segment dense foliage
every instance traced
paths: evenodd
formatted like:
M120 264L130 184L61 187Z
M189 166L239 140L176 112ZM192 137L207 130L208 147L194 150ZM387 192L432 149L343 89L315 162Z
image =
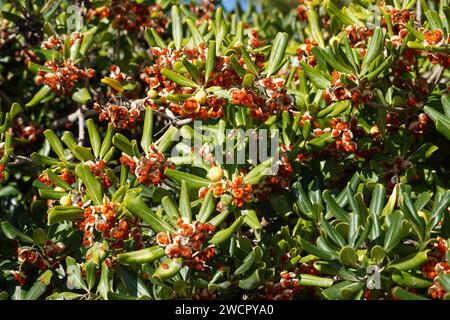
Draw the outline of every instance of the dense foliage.
M189 2L168 0L0 1L0 180L0 299L446 299L450 299L450 183L449 8L447 0L321 1L300 0L294 9L250 2L245 10L237 3L231 13L212 1ZM260 158L254 159L246 148L258 141ZM216 150L224 150L225 162Z

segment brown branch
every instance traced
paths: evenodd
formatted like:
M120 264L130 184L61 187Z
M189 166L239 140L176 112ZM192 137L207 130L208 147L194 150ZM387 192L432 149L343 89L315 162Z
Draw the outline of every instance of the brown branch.
M78 110L60 119L55 120L51 125L51 129L56 129L60 128L64 126L69 122L74 122L79 119L79 109L76 109ZM88 109L84 111L83 116L85 118L90 118L97 114L98 113L94 110L92 109Z

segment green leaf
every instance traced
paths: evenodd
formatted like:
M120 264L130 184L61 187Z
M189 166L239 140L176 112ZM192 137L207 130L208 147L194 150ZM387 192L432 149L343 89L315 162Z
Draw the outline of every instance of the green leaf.
M333 285L333 279L329 278L321 277L308 274L299 274L299 284L302 286L306 286L325 287L329 287Z
M207 187L211 184L213 184L209 180L187 173L175 170L170 169L166 169L164 175L180 183L180 185L182 180L185 180L187 185L191 188L196 189L198 189L202 187Z
M154 271L153 278L154 278L160 281L165 281L163 280L169 279L175 276L180 270L182 266L182 262L183 262L182 258L176 258L174 259L169 259L160 263L159 267Z
M405 257L395 261L388 266L388 269L395 269L399 271L406 271L414 269L419 267L428 261L428 254L429 250L425 250L417 253L414 253Z
M58 156L62 161L66 161L65 155L64 152L64 148L60 140L56 135L51 129L48 129L44 131L44 135L49 143L52 149Z
M223 230L218 231L209 241L209 243L217 245L227 240L241 227L244 222L244 217L240 216L235 220L231 226Z
M314 212L313 206L309 198L304 191L300 182L295 182L293 185L297 200L296 201L298 207L304 214L308 216L312 216Z
M335 244L336 245L340 247L344 247L346 244L344 239L339 232L336 231L325 218L321 218L320 225L321 229L325 231L326 237L327 239L332 240Z
M100 135L93 120L94 119L87 119L86 124L88 131L90 141L92 149L96 158L98 158L100 154L101 142L102 142L100 136Z
M331 82L324 76L322 74L319 70L310 66L306 63L302 61L301 60L300 64L304 71L306 75L310 80L313 84L313 85L319 89L325 89L331 86Z
M325 260L332 260L338 258L333 255L323 250L318 248L309 242L304 239L300 238L299 240L300 244L305 251L318 257Z
M119 133L117 133L113 136L112 141L113 145L126 154L131 157L134 155L132 146L130 141L123 135Z
M241 43L240 48L242 56L242 57L248 70L249 71L257 77L260 75L256 66L252 60L249 54L245 48Z
M318 19L318 15L314 9L311 9L307 11L307 17L311 34L312 39L316 41L318 43L319 47L323 48L325 45Z
M214 193L213 189L210 189L206 195L203 200L202 205L197 216L197 220L202 223L205 223L209 219L211 215L215 210L216 206L214 202Z
M425 160L431 157L434 152L438 150L437 146L431 143L423 143L409 158L412 162L417 162Z
M75 171L76 175L81 179L86 188L87 193L89 197L95 205L103 205L103 191L101 182L95 178L90 169L88 165L84 163L76 165Z
M202 36L200 32L193 21L191 19L187 19L186 22L188 26L190 32L194 42L195 47L199 48L201 44L205 43L205 41Z
M149 31L153 40L155 45L152 46L157 46L162 49L166 48L167 46L165 42L161 37L157 31L153 28L149 28L151 29Z
M255 167L246 174L243 179L243 184L248 184L253 185L257 184L262 181L265 177L272 174L272 167L273 159L271 158L267 160L266 160Z
M69 290L76 289L83 289L88 292L89 291L84 281L83 280L80 267L77 263L75 259L69 256L67 256L65 262L66 260L67 271L66 269L67 277L67 286Z
M73 300L81 298L84 295L82 294L71 292L58 292L46 297L46 300Z
M340 253L339 260L344 266L357 267L358 265L357 256L356 252L352 247L346 246L341 249Z
M379 57L382 52L384 48L384 38L383 29L377 27L374 31L374 35L370 38L368 43L367 50L362 63L360 75L364 75L367 71L370 64L378 57Z
M314 267L321 272L321 273L330 275L337 276L344 280L354 281L358 281L358 277L351 271L347 268L343 266L339 263L331 262L320 261L316 261L315 263L314 261Z
M386 253L382 247L378 245L376 245L371 249L370 254L371 259L375 260L376 262L381 263L384 259L386 257Z
M37 228L33 230L33 240L34 244L41 245L43 245L47 239L47 234L45 230L41 228Z
M322 199L326 202L328 210L329 209L330 210L334 217L344 222L349 222L349 217L348 213L343 210L336 201L329 190L324 190L322 194Z
M412 275L410 273L403 271L394 271L391 277L394 282L399 285L404 287L413 288L426 288L430 287L433 283L432 281Z
M393 296L401 300L429 300L429 299L419 295L413 293L409 291L403 289L399 287L395 287L392 291Z
M33 239L29 236L15 228L9 221L2 221L0 225L1 225L1 230L4 236L7 238L12 240L17 239L24 242L29 243L34 243Z
M97 293L101 294L104 300L108 300L108 293L110 290L110 272L105 262L102 262L101 276L100 279L99 283L97 287Z
M82 147L82 146L75 145L73 148L72 153L75 157L81 161L95 161L95 158L91 151L91 148Z
M337 300L352 299L361 289L363 285L362 283L358 282L347 281L343 281L336 284L322 291L321 293L326 299L331 300Z
M185 180L181 180L181 185L180 198L179 205L180 213L183 218L187 220L187 223L191 223L192 219L191 203L190 202L187 184Z
M450 292L450 274L446 273L442 273L437 277L436 277L435 281L436 281L443 287L446 292Z
M181 75L180 74L168 69L162 69L161 73L163 76L179 85L186 87L200 87L197 83L186 77Z
M24 299L25 300L36 300L44 294L47 289L47 287L50 283L51 277L52 279L53 274L51 270L46 270L38 279L28 291Z
M96 275L96 271L95 262L92 260L90 260L84 264L85 268L87 285L89 291L94 287L97 281Z
M235 270L234 275L238 275L242 274L246 272L252 267L254 263L260 260L263 255L263 250L258 246L257 246L253 248L253 249L242 261L242 262L239 267Z
M257 215L255 211L253 210L241 210L242 217L243 215L244 217L244 223L248 225L251 229L256 230L262 229L262 227Z
M111 148L112 140L114 132L114 127L112 124L108 124L107 131L102 143L100 150L100 158L104 158L105 155L109 152Z
M199 83L200 81L200 73L197 67L186 59L187 58L183 58L182 62L184 66L187 70L192 78L196 83Z
M266 69L267 77L269 77L276 72L276 71L283 59L285 55L286 48L288 43L288 37L287 33L283 33L279 32L276 36L274 41L269 59Z
M121 279L127 289L128 294L134 297L141 297L145 296L150 297L150 294L141 278L135 272L131 272L130 270L123 266L118 266L115 270ZM109 294L107 298L110 298Z
M333 69L338 71L341 72L350 74L354 73L350 66L347 65L343 62L339 62L334 54L334 53L329 50L330 52L324 49L320 49L319 47L315 47L311 50L315 56L320 55Z
M172 31L172 35L175 45L175 49L180 50L182 46L183 40L183 33L182 22L178 7L174 5L171 9L171 15Z
M43 100L50 94L51 90L50 86L44 85L33 97L25 106L26 107L32 107L38 104Z
M49 225L63 221L67 221L82 220L84 216L83 214L84 212L83 208L68 206L55 206L48 211L48 216L47 220Z
M237 59L235 55L234 55L230 57L230 61L231 65L236 72L242 77L246 76L247 72L240 64Z
M120 93L123 93L124 91L124 90L120 82L119 81L109 77L103 77L105 78L101 79L101 82L107 85L115 90Z
M442 117L444 116L443 115L437 112L436 112L431 108L425 105L424 110L430 117L434 122L437 130L439 132L448 140L450 140L450 121L447 121L447 119Z
M125 201L125 205L128 210L133 214L139 217L145 222L150 225L151 228L156 232L174 232L173 228L166 222L157 216L145 203L141 196L137 195L129 195Z
M240 280L238 284L239 288L243 289L244 290L253 290L257 288L260 284L261 282L259 272L259 271L257 268L251 275L244 279Z
M216 64L216 42L214 41L209 41L207 59L206 57L205 72L205 84L207 84L209 80L210 76L214 69Z
M403 219L404 215L402 212L397 210L393 213L390 216L391 221L386 233L386 235L384 241L384 247L383 245L384 250L388 253L393 249L400 243L401 239L401 232L400 232Z
M154 246L147 248L135 251L128 252L122 253L117 255L118 261L123 264L141 264L150 263L164 256L165 252L164 248L158 245L159 246Z
M71 186L57 175L50 169L46 169L48 170L43 171L43 173L47 174L50 179L56 186L68 191L72 190Z
M76 102L80 103L81 104L85 104L89 101L93 99L92 98L87 88L80 88L82 89L78 89L72 96L72 99Z
M164 210L164 211L168 217L170 222L175 226L177 221L180 216L179 210L176 205L172 198L169 196L164 196L161 201L161 204Z
M150 152L150 148L152 143L153 127L153 111L151 107L147 105L146 109L144 122L143 127L143 131L141 141L141 146L143 149L145 153L146 153Z
M381 215L384 204L386 193L386 191L384 185L377 183L374 187L372 193L372 195L369 209L370 211L376 214L376 216L380 216Z

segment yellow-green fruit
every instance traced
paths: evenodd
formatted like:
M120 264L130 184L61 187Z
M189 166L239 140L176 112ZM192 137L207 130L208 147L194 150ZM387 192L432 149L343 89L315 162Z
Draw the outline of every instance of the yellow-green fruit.
M68 206L72 205L72 200L70 196L62 196L60 199L60 204L63 206Z
M147 96L151 99L156 99L158 96L158 92L155 90L152 89L147 92Z
M207 98L207 93L205 91L201 90L202 91L199 91L195 94L194 99L200 104L204 104L206 102Z
M57 186L57 187L54 188L54 191L58 192L62 192L66 191L62 188Z
M211 181L215 182L219 181L224 177L224 173L222 168L216 166L214 167L213 167L209 170L208 175Z

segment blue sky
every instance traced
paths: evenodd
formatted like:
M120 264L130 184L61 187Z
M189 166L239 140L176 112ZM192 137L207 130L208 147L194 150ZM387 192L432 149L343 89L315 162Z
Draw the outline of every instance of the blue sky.
M236 2L236 0L223 0L223 5L227 10L231 10L234 6ZM247 0L239 0L239 1L241 4L242 8L244 8L245 10L246 6Z

